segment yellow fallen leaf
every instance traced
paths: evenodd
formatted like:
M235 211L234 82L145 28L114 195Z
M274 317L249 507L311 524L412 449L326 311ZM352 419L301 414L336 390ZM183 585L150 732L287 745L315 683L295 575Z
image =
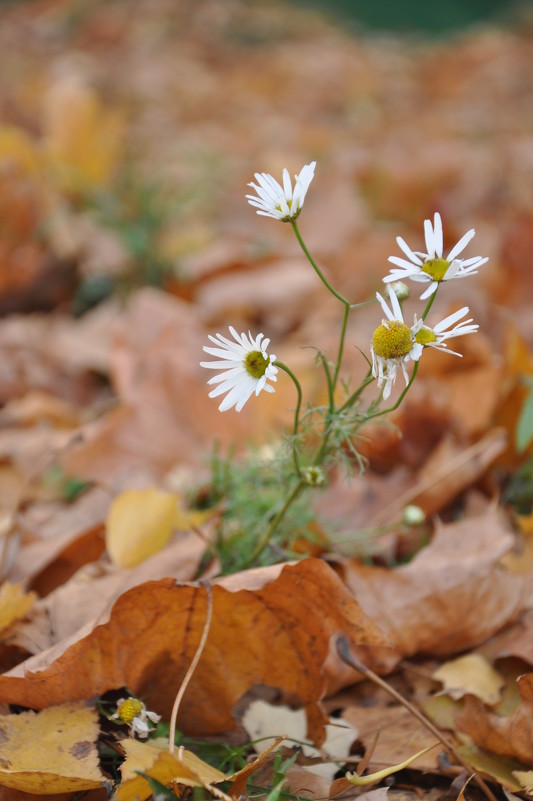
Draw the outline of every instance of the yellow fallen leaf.
M116 793L116 801L143 801L151 796L152 792L146 780L141 776L137 775L136 771L141 771L165 785L175 780L180 784L192 787L201 787L225 780L225 775L187 750L177 750L172 755L167 751L168 741L160 739L148 743L130 739L122 742L127 757L121 767L122 781Z
M162 549L169 539L173 530L178 499L176 495L153 488L141 490L126 490L114 500L109 511L106 523L106 546L111 560L120 567L129 568L136 566L155 553Z
M28 135L20 129L14 127L4 126L0 128L0 162L7 161L15 165L22 171L26 173L34 173L40 168L40 157L33 143Z
M517 779L520 784L521 788L528 794L533 794L533 770L527 771L521 771L515 770L512 775Z
M106 783L106 778L100 771L96 740L99 734L98 716L95 709L81 704L65 704L48 708L38 713L30 711L19 714L0 716L0 741L2 745L0 761L0 785L38 795L60 793L71 793L100 787Z
M9 582L4 582L0 589L0 632L7 628L13 622L25 616L32 607L36 599L36 594L32 592L26 593L22 588L22 584L13 584Z
M433 673L433 678L444 683L444 692L456 700L467 694L475 695L488 705L494 705L499 702L502 689L505 683L503 678L490 664L484 657L479 654L471 653L445 663Z
M52 84L45 97L44 127L46 150L61 182L69 189L84 189L109 184L121 154L125 124L124 113L120 110L106 108L98 94L76 76L66 76Z

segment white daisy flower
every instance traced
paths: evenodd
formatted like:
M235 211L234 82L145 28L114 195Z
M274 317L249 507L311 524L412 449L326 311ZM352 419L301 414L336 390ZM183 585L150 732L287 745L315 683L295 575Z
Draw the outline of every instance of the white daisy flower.
M387 319L383 319L381 325L376 328L373 334L371 347L372 359L372 375L378 379L378 388L385 382L383 393L384 400L389 397L399 369L401 369L407 386L409 379L406 368L406 363L410 360L418 361L423 349L423 344L416 342L413 330L404 322L402 310L397 295L389 286L388 291L391 308L380 294L376 293L377 299L381 305Z
M117 711L109 718L129 725L132 734L136 734L141 738L147 738L153 727L149 723L157 724L160 719L159 715L148 710L143 702L138 699L129 697L131 698L121 699L117 702Z
M447 345L446 340L467 334L474 333L479 330L479 325L472 323L472 318L458 322L469 313L469 307L464 307L448 316L434 327L429 327L422 321L415 322L413 329L416 342L420 344L424 347L429 347L458 356L462 356L462 354L449 350Z
M407 258L392 256L388 259L395 267L391 269L390 274L383 279L385 283L411 278L413 280L430 284L419 299L427 299L437 290L439 283L456 278L460 278L477 273L478 268L487 262L489 258L477 256L465 260L456 258L465 248L475 234L475 230L471 229L465 233L444 258L443 253L443 234L441 217L437 211L434 216L433 225L429 219L424 221L426 253L411 250L402 237L397 237L397 243Z
M313 178L316 163L315 161L303 167L299 174L295 176L295 185L293 190L289 173L287 169L283 169L283 187L268 173L254 173L257 184L252 182L247 185L253 188L257 195L246 195L248 202L258 209L257 214L270 217L285 222L289 222L297 219L303 206L306 193Z
M202 367L224 371L208 380L208 384L219 384L216 388L209 393L209 397L215 397L224 393L228 393L219 406L219 410L223 412L234 407L239 413L253 393L257 396L263 389L268 392L274 392L274 388L268 384L267 379L276 383L278 369L273 363L277 356L267 354L267 349L270 339L264 339L262 332L254 339L250 332L240 334L230 325L229 330L235 341L234 342L217 333L215 338L209 334L209 339L217 346L215 348L204 346L202 350L211 355L217 357L218 361L200 362Z

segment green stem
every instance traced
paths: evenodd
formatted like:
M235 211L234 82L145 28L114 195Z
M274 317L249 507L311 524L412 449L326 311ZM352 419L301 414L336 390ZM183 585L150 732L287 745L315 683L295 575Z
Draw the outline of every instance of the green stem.
M245 566L246 567L254 563L255 561L267 546L275 530L285 515L290 506L305 486L305 482L300 478L286 498L282 507L272 519L269 525L262 536L258 541L250 556Z
M423 320L425 320L432 306L437 294L438 288L431 296L429 299L421 318Z
M345 337L350 310L350 306L347 302L344 308L344 312L340 338L339 342L339 346L333 379L333 392L336 387L343 354Z
M328 407L331 412L334 408L334 385L329 367L326 358L322 352L318 354L325 372L327 385L328 389Z
M330 292L335 297L345 305L350 306L349 301L343 296L336 291L328 281L312 257L302 238L295 220L290 221L297 239L303 251L311 265L322 282Z
M297 401L294 415L293 432L292 430L293 441L292 446L293 454L293 458L297 475L300 476L300 468L296 441L297 443L297 439L299 424L299 418L302 400L302 391L300 383L293 372L287 365L277 359L274 364L286 373L292 380L295 386L297 393Z

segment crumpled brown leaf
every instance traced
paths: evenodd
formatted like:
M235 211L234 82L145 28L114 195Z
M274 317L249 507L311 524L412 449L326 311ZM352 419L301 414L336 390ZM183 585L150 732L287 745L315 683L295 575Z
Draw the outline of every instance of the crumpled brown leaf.
M187 689L178 718L178 728L192 734L216 734L233 730L236 724L232 712L237 701L253 687L260 684L280 688L307 710L308 736L319 744L323 741L326 718L318 703L326 690L323 670L331 636L341 630L355 643L382 644L384 638L326 563L311 557L300 562L244 572L221 580L213 586L213 620L203 655ZM206 611L206 593L201 584L178 584L170 578L133 587L115 602L106 621L24 663L0 678L0 701L41 708L69 699L85 699L125 685L144 700L150 708L168 717L179 686L191 662L203 630Z
M345 563L340 570L344 580L369 617L392 638L397 658L418 654L446 655L465 650L481 643L518 615L528 604L528 584L524 577L510 574L497 563L513 544L514 537L504 526L496 509L492 508L486 514L451 524L437 523L433 541L408 564L392 570L362 565L354 560Z

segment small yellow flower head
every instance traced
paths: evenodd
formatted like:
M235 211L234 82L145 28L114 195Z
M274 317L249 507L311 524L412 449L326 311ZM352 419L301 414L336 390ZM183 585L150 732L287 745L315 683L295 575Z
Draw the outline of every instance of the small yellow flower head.
M134 718L138 716L142 713L144 705L140 700L133 698L129 698L122 701L117 707L117 715L124 723L131 724Z
M117 711L109 718L128 725L132 734L142 738L147 738L153 728L150 724L156 724L160 719L159 715L146 709L145 703L135 698L129 698L125 699L120 699L117 703Z

